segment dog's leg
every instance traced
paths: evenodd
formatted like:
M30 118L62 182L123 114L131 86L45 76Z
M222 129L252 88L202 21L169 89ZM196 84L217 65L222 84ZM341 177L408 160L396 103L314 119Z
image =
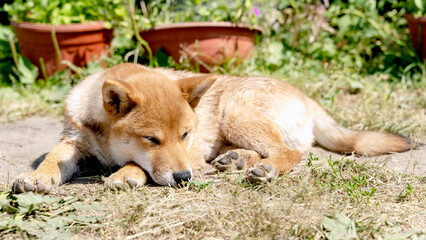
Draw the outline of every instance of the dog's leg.
M12 191L16 193L28 192L47 193L54 188L58 186L71 178L74 173L78 171L77 163L82 157L82 155L73 143L68 141L63 141L56 145L44 160L35 171L22 174L15 179L12 185Z
M224 154L222 154L215 158L211 163L214 167L220 171L246 170L248 166L253 166L261 161L262 157L260 154L255 151L251 150L241 149L234 149L226 151Z
M106 179L105 183L110 189L115 189L137 188L146 184L147 180L147 176L143 170L140 166L133 162L128 162L121 168L116 172L111 175Z
M256 121L252 120L252 116L248 116L244 117L240 116L236 117L228 116L221 128L223 135L229 143L240 148L253 151L258 153L259 157L257 157L252 153L244 152L243 156L252 156L250 161L247 162L245 167L249 181L254 182L266 182L275 179L279 173L284 173L288 172L301 161L301 153L285 144L282 139L274 124L268 121L257 119ZM231 152L237 150L231 150L228 155L232 160ZM223 161L217 158L216 163Z
M266 182L270 181L274 179L281 173L286 173L288 172L301 161L301 153L295 149L289 147L284 144L271 151L270 156L262 159L259 163L252 166L248 168L247 173L248 178L252 182Z
M284 146L283 149L279 149L275 151L278 157L263 158L259 153L253 150L237 149L230 150L225 153L220 155L214 160L211 163L214 167L220 171L226 171L245 170L250 181L255 182L266 182L275 179L279 173L284 173L289 171L301 160L297 161L289 162L284 158L279 157L280 155L284 157L293 154L298 154L298 151L290 148L286 149ZM297 156L293 157L289 159L297 159Z

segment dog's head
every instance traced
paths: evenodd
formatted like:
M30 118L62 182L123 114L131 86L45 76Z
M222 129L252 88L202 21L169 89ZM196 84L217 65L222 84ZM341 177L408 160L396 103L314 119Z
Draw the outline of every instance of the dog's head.
M190 160L190 149L198 123L197 116L193 110L197 105L201 97L215 81L216 76L208 75L172 81L160 74L148 71L142 71L131 75L126 80L112 79L105 79L102 89L104 108L111 120L111 130L109 140L112 158L121 159L120 162L134 161L146 171L157 184L166 185L173 185L192 179L192 168Z

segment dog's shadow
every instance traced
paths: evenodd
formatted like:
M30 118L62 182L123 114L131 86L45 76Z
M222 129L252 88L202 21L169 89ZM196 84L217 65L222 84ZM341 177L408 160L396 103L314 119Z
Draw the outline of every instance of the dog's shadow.
M107 177L120 168L118 167L109 167L104 165L100 163L98 159L94 158L88 158L83 160L79 161L79 168L78 172L74 174L72 178L68 183L71 184L84 184L103 183L102 177ZM44 153L37 158L32 162L31 167L34 170L44 161L48 153Z
M45 153L43 154L37 158L38 159L33 160L32 165L31 163L32 170L35 170L44 160L48 153Z

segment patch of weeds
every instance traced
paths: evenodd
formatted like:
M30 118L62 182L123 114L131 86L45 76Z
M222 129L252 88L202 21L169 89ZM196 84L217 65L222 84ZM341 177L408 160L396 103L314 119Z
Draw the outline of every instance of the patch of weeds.
M213 181L199 181L193 180L195 181L188 182L185 184L188 190L198 191L198 192L204 189L212 186L215 182Z
M400 192L397 198L397 202L401 202L406 201L409 199L412 194L414 190L410 183L407 183L406 187Z
M238 186L245 188L251 188L255 185L248 182L247 179L247 178L243 172L239 172L237 177L236 182Z
M8 192L0 191L0 237L9 234L15 233L26 238L30 238L34 237L42 239L49 239L68 238L71 234L68 230L73 226L83 226L98 222L103 216L88 216L75 213L79 210L86 211L91 209L94 210L102 210L98 204L85 205L76 197L55 198L32 193L18 194L16 195ZM45 235L48 231L49 235Z
M365 176L358 174L357 177L352 176L350 180L348 180L346 186L344 184L343 188L351 199L358 202L359 201L364 197L366 198L366 202L369 203L370 197L373 196L377 189L374 187L369 188Z
M336 178L339 176L340 170L339 168L338 168L341 162L336 160L337 161L333 161L331 156L331 154L327 160L328 165L329 165L332 170L332 177L333 175L335 179Z
M244 181L244 177L243 173L239 173L237 181L237 184L243 186L245 184L247 183L245 182Z
M319 160L311 153L308 158L307 165L315 180L315 183L322 188L332 190L332 189L343 190L347 195L351 201L360 202L364 200L369 203L371 197L373 196L377 189L376 187L370 187L370 183L375 177L368 172L364 165L348 159L332 160L331 154L327 160L327 163L329 167L328 170L321 168L315 168L312 162Z
M315 155L311 152L310 152L308 157L307 160L307 166L311 168L313 167L313 163L314 161L318 161L318 158L314 156Z

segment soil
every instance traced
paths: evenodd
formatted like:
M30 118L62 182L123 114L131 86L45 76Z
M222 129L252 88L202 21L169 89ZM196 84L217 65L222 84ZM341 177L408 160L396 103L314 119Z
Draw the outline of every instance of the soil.
M62 128L62 124L59 119L37 116L27 118L9 123L0 123L0 183L10 183L20 173L34 170L43 159L48 152L58 143ZM419 176L424 176L426 171L426 146L424 139L415 150L406 152L389 154L377 157L366 157L346 156L327 151L318 147L312 147L311 152L321 160L327 159L331 154L334 159L340 159L344 157L356 159L360 161L372 161L385 166L401 173L413 174ZM301 168L305 163L309 153L304 153L302 162L294 170Z

